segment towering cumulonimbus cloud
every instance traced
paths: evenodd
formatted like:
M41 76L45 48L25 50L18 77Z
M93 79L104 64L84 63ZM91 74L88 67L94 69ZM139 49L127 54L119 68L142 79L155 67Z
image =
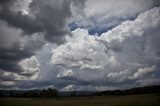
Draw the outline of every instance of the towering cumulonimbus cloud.
M0 0L0 89L41 89L51 87L56 88L59 90L96 90L117 89L148 85L159 84L160 80L160 74L159 70L160 66L160 47L159 41L160 37L159 33L160 21L160 4L159 0L151 0L146 2L146 0L99 0L44 0Z
M92 81L94 82L98 80L100 81L105 80L102 84L106 85L110 83L122 83L122 87L124 82L129 81L133 81L133 84L137 84L139 85L144 84L139 82L140 79L145 81L145 79L153 80L159 78L159 75L154 73L159 73L159 54L160 50L157 46L158 42L156 39L159 39L160 35L159 36L160 18L160 7L156 7L152 9L141 14L133 21L125 21L120 25L107 32L102 34L100 37L89 35L87 29L77 29L72 32L74 36L70 37L66 37L66 43L62 44L52 51L53 54L51 59L51 63L59 67L66 69L72 70L72 77L65 69L61 76L62 78L64 74L65 80L68 74L68 78L73 77L78 79L76 80L89 81L92 85ZM92 76L85 74L84 70L89 71L89 69L91 74L92 72ZM156 77L150 77L154 75ZM101 82L97 83L98 84Z

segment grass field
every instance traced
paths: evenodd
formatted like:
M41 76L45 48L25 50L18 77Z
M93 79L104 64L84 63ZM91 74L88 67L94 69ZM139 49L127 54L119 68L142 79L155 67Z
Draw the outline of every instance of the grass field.
M0 106L160 106L160 95L154 94L146 94L144 95L137 95L119 96L105 96L87 97L74 97L56 98L49 99L45 98L39 98L41 99L35 98L0 98Z

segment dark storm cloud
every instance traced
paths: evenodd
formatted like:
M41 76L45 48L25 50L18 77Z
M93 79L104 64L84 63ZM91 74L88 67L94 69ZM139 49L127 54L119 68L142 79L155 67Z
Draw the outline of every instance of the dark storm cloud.
M0 70L9 72L19 73L19 74L24 71L18 64L21 60L29 57L35 54L33 53L42 46L43 42L41 42L37 41L35 42L32 40L25 41L29 43L27 45L25 44L23 48L21 47L22 43L21 44L20 40L25 38L21 38L21 36L23 37L24 33L26 36L26 34L31 36L33 34L31 33L37 32L42 30L41 26L31 17L27 15L23 15L21 11L13 11L13 10L18 7L13 7L13 4L20 2L17 0L1 0L0 3L0 25L1 23L0 30L0 54ZM29 75L22 74L25 76L32 76L31 74ZM20 28L20 32L19 30Z
M33 0L29 7L30 7L31 15L33 16L23 14L22 11L13 11L12 9L17 8L12 6L14 3L18 3L19 1L18 0L14 1L10 0L1 0L0 3L0 20L7 23L6 27L1 26L0 31L1 31L0 42L1 45L5 45L9 42L12 42L9 40L5 40L8 39L12 39L14 32L6 28L11 27L12 27L16 29L21 29L22 33L18 33L20 37L24 35L28 36L32 36L32 34L38 32L42 32L44 35L45 39L51 42L56 43L62 43L63 41L64 34L69 33L67 29L66 28L66 21L71 15L70 7L71 1L63 1L55 0L57 1L49 0L45 1L41 0ZM18 62L21 60L31 56L34 55L34 51L35 51L40 48L43 44L43 42L39 42L27 41L28 43L22 51L20 48L20 43L14 42L12 46L8 47L0 46L0 53L1 51L0 60L0 68L4 70L11 71L20 71L19 67L18 66ZM78 5L76 0L75 2L74 0L74 4Z
M34 33L39 32L43 32L46 39L47 40L56 43L62 43L62 40L65 33L68 33L65 27L66 18L67 18L71 15L70 8L70 2L64 1L58 1L60 0L54 1L50 0L46 1L41 0L34 0L30 5L30 7L33 17L32 17L28 15L24 15L21 11L15 12L17 11L12 11L13 7L10 7L15 3L19 1L15 0L17 1L7 0L1 0L0 3L0 19L8 24L8 26L2 29L2 26L1 29L1 36L0 35L1 41L1 45L5 45L6 42L10 42L10 40L9 41L5 41L4 36L6 39L12 39L12 36L13 30L10 34L8 29L7 31L7 27L12 27L15 28L23 30L20 36L27 35L31 36ZM23 59L31 56L34 55L34 49L40 48L41 47L43 43L39 42L36 42L28 41L28 44L26 45L24 50L20 50L20 44L16 43L17 44L13 43L13 46L8 47L4 47L0 46L0 53L1 51L0 60L0 68L4 70L13 71L18 71L20 70L18 66L17 65L18 62ZM4 31L2 31L2 30L6 30ZM7 34L9 33L10 35Z
M44 44L45 40L50 42L59 44L64 42L64 35L70 33L67 27L67 21L71 16L72 15L70 5L71 7L71 4L78 6L82 5L82 3L78 4L77 0L72 1L58 0L33 0L32 2L15 0L16 1L10 0L1 0L0 3L0 57L0 73L1 71L0 80L1 84L0 85L2 87L8 86L9 87L15 84L15 82L11 82L18 79L18 80L25 79L34 75L36 73L28 73L24 72L25 70L20 67L19 63L23 60L27 59L34 55L37 50L41 49L42 45ZM23 5L27 4L25 3L28 3L28 14L24 13L23 9L25 9ZM4 81L10 81L10 82L2 82ZM22 76L26 76L27 77L22 77ZM22 82L22 87L23 85L23 81Z
M35 51L39 50L44 43L43 39L40 38L40 35L42 34L33 34L32 36L28 37L22 37L21 34L21 30L18 30L18 29L7 25L4 21L0 20L0 25L1 23L0 30L0 70L11 72L15 72L18 73L23 72L22 68L19 67L18 63L23 59L30 57L35 54Z
M23 59L31 56L35 53L27 47L28 45L23 47L23 48L21 47L22 43L20 41L21 38L19 34L21 34L21 31L18 30L14 28L7 26L7 24L3 21L0 20L0 25L1 23L0 30L0 70L14 72L22 72L23 70L18 66L18 62Z
M18 0L12 1L14 0L1 0L0 3L1 8L5 8L6 7L7 8L11 6L9 5L16 1Z
M79 90L99 90L111 88L112 89L116 88L134 87L138 85L156 84L160 80L159 75L160 60L159 59L160 55L159 42L159 7L155 8L154 7L159 5L159 0L154 0L147 2L143 0L136 1L132 0L119 0L115 5L114 0L109 1L103 0L98 1L90 0L32 0L32 2L28 2L28 0L1 0L0 3L0 88L14 88L24 89L37 88L54 87L63 90L70 90L74 89ZM98 33L102 36L92 36L91 33ZM69 26L70 28L73 31L69 31Z
M64 35L66 34L70 34L69 29L66 23L68 19L72 16L71 8L71 4L80 8L82 8L84 6L85 0L80 1L76 0L67 0L69 1L63 0L46 0L48 1L40 0L35 0L30 4L31 14L33 14L37 22L41 24L45 33L45 39L51 42L56 43L63 43L64 41Z
M49 41L51 42L62 43L64 34L67 34L68 32L66 28L65 27L67 17L68 19L71 15L70 6L70 2L68 1L64 1L54 0L56 1L50 0L46 1L42 0L35 0L30 4L31 12L35 17L37 22L42 24L43 27L45 32L45 38Z
M29 16L21 14L23 13L21 12L11 12L11 11L7 9L3 9L0 14L0 18L5 21L10 25L14 27L15 27L19 28L23 30L25 35L28 34L33 34L31 33L42 31L42 28L40 24L35 21L37 20L35 20Z
M9 24L7 25L11 25L13 27L19 28L23 31L23 35L27 35L26 34L28 35L33 33L42 31L43 30L41 25L34 18L30 16L22 14L22 12L20 11L16 12L11 10L14 8L10 6L14 5L12 4L18 2L16 1L8 0L4 1L6 0L2 1L1 6L0 4L1 8L0 15L0 19L5 21Z
M0 59L0 69L1 69L13 72L18 71L20 71L21 70L19 66L17 65L19 61L25 58L32 56L33 54L35 54L30 51L23 50L17 49L17 46L12 46L14 47L7 49L9 48L0 48L0 54L1 52Z
M16 7L12 7L13 4L17 2L18 2L18 0L12 1L14 0L1 0L0 3L0 19L5 21L10 25L14 27L22 29L25 33L29 34L40 31L42 30L40 24L39 26L37 22L36 24L36 21L31 17L27 15L23 15L21 11L16 12L11 10L15 8Z
M43 32L44 34L45 39L50 42L57 43L63 43L64 41L64 36L65 34L69 34L69 30L67 27L66 23L67 19L71 17L72 13L70 8L71 4L72 3L77 6L81 4L82 5L83 3L78 4L78 1L74 1L56 0L49 0L45 1L41 0L34 0L29 4L30 12L31 15L32 16L23 14L22 11L17 11L19 12L12 11L13 6L12 8L10 5L11 5L15 2L7 1L2 1L1 5L0 18L1 19L5 21L10 25L14 27L21 28L25 36L36 32Z

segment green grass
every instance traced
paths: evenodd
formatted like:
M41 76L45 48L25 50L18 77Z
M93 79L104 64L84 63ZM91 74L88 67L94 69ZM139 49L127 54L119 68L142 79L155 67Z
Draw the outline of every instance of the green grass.
M41 99L35 98L0 98L0 106L160 106L160 95L154 94L148 94L144 95L137 95L119 96L105 96L87 97L74 97L56 98L51 99L39 98Z

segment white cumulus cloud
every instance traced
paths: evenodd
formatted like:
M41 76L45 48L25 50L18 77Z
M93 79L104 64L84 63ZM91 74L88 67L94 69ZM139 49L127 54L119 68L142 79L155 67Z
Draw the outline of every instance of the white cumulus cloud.
M36 57L34 56L31 57L26 59L25 59L19 62L19 64L23 69L24 71L20 74L24 75L22 74L26 75L25 74L27 75L28 73L30 75L31 74L32 75L31 79L36 79L38 76L38 72L40 71L39 67L40 65Z
M156 68L160 67L158 62L160 58L159 54L160 50L157 44L159 44L157 39L160 38L159 34L160 20L160 7L156 7L145 12L140 14L134 21L126 21L109 31L104 33L100 36L94 36L88 34L88 30L79 28L71 32L74 35L70 37L66 36L66 43L56 47L52 51L51 63L56 66L65 69L72 69L72 72L77 74L71 75L81 81L88 81L92 84L99 84L101 83L105 85L113 83L122 83L128 80L128 81L133 80L133 78L137 80L143 80L143 75L148 75L148 80L152 78L152 76L148 74ZM64 71L67 72L63 75L69 75L72 73L69 71ZM86 73L90 70L95 70L87 74ZM159 77L155 75L155 78ZM134 86L134 81L132 83Z

